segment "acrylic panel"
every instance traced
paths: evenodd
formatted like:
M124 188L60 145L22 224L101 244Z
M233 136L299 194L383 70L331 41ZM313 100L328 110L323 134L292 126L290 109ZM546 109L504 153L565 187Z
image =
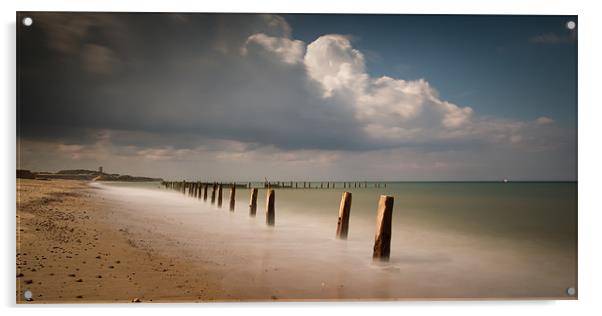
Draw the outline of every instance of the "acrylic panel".
M17 12L17 153L16 302L21 303L126 303L231 301L577 299L577 16L284 14Z

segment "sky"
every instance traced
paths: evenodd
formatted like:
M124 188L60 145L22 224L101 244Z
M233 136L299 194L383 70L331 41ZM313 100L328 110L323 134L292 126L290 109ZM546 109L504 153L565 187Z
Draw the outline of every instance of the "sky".
M577 16L345 15L54 13L21 13L18 17L32 16L32 26L17 25L17 108L18 168L40 171L103 167L106 172L180 179L218 181L283 180L478 181L519 180L556 181L577 179L577 28L566 27L569 20L578 25Z

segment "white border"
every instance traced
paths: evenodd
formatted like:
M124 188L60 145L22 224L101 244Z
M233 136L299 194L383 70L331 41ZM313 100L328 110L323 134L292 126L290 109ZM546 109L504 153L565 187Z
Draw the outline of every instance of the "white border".
M226 0L199 2L180 0L150 0L142 1L96 0L92 1L62 0L23 0L16 2L2 1L2 39L0 52L2 56L1 96L4 102L2 120L2 164L1 199L4 203L2 225L3 258L0 262L2 275L0 295L4 312L26 315L42 314L80 315L81 310L72 306L14 306L15 262L15 216L15 11L127 11L150 12L240 12L409 13L466 14L575 14L579 15L579 190L579 301L537 301L423 302L337 303L204 304L135 305L148 315L161 315L167 312L166 308L176 308L178 313L228 313L241 312L259 315L303 315L316 312L325 314L342 313L354 315L373 314L392 315L402 313L409 315L461 314L472 315L544 314L549 315L602 314L599 283L602 264L600 247L596 241L601 241L602 205L597 197L601 192L600 151L602 133L598 119L602 117L601 102L597 99L600 88L601 27L602 13L595 1L557 0L519 1L515 0L495 1L449 1L443 0L394 2L383 0L358 1L352 4L349 0L323 0L285 1L270 0L236 1ZM91 309L91 305L80 305L88 308L85 312L94 315L103 315L108 312L133 313L132 305L106 305Z

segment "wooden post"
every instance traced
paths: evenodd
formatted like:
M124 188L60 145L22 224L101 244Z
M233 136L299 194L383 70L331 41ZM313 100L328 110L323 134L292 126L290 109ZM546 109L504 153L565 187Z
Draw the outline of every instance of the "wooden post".
M208 184L205 184L203 188L203 200L206 201L208 196Z
M230 202L229 207L230 211L234 211L235 207L235 199L236 187L234 183L231 188L230 195Z
M223 187L221 183L220 183L218 187L218 192L217 205L220 209L222 206L222 189Z
M340 204L338 219L336 235L337 239L347 239L349 222L350 211L352 199L352 194L349 192L343 192L342 197Z
M257 203L258 188L253 188L252 190L251 188L251 193L249 205L250 211L250 216L254 216L253 217L256 215Z
M373 259L379 259L383 261L388 261L390 254L390 249L392 225L392 216L394 200L393 196L381 195L379 200L377 212L377 218L375 238L375 242L373 250Z
M272 188L267 190L266 203L266 224L269 226L274 226L275 222L275 192Z
M211 204L215 204L216 198L216 196L217 184L214 183L212 187Z

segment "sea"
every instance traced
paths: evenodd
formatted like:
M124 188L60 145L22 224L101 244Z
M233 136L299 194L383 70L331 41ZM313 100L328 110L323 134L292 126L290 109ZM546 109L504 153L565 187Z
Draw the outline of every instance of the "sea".
M359 187L338 182L326 189L326 183L312 182L310 188L275 188L276 224L272 227L265 226L265 207L266 191L260 182L250 184L259 188L257 213L253 218L249 213L250 188L236 188L234 212L228 209L230 188L224 188L222 208L210 203L211 187L207 201L165 188L158 182L104 182L96 184L108 198L138 204L142 216L171 216L180 219L191 230L185 235L174 228L173 233L189 239L198 234L201 239L204 232L216 238L223 234L219 247L231 247L250 261L257 260L257 265L236 265L236 269L245 270L247 266L279 266L301 276L298 285L286 292L289 298L415 299L512 298L574 298L577 294L577 182L361 182ZM385 263L372 261L372 248L375 236L377 206L380 195L394 196L391 252L389 261ZM335 236L339 207L344 190L352 194L348 240L337 240ZM324 284L348 284L346 288L324 292ZM205 246L211 248L211 238L205 238ZM313 276L317 287L321 292L313 288Z

